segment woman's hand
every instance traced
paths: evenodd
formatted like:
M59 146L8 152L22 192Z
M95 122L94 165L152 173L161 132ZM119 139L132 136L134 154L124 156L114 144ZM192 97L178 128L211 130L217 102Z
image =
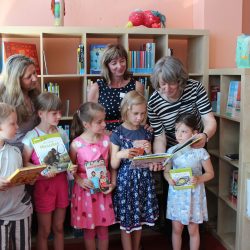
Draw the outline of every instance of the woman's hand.
M165 167L162 167L164 166L160 163L150 163L149 168L150 171L155 171L153 172L161 171L165 169Z
M153 128L148 124L145 124L144 127L144 129L152 133L154 132Z
M200 140L190 146L193 148L203 148L205 145L207 141L207 137L204 133L200 133L196 135L196 138L201 138Z

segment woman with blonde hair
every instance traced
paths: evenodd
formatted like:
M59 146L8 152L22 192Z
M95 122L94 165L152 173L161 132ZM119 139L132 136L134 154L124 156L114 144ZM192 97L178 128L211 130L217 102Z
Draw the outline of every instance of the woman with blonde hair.
M38 79L35 67L33 60L25 56L18 54L16 54L11 56L7 59L6 64L1 75L0 80L0 101L11 105L15 107L17 112L18 124L19 128L14 139L9 141L9 143L18 147L22 151L23 147L22 140L25 134L35 126L35 118L34 107L33 103L39 93L39 86Z

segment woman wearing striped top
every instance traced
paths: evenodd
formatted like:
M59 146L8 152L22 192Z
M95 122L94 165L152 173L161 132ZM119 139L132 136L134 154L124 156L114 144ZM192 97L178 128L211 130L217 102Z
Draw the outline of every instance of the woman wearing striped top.
M155 135L153 147L154 153L159 153L166 152L166 149L176 144L177 144L175 136L175 120L180 114L187 113L193 114L197 117L199 124L199 137L202 137L202 140L196 143L194 147L199 148L203 147L206 143L214 134L216 130L216 121L213 115L207 94L203 86L199 81L188 79L188 75L181 61L174 57L168 56L161 58L156 64L151 79L152 86L155 90L151 96L148 103L148 115L150 123L154 130L154 135Z

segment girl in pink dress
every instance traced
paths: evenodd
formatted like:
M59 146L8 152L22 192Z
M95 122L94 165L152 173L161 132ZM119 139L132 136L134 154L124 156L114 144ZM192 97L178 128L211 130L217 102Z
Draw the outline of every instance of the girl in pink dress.
M88 102L81 105L78 111L74 114L71 129L71 134L73 141L70 147L70 156L72 161L78 165L77 173L75 175L75 182L72 193L71 216L71 223L74 228L79 229L84 229L84 237L86 249L96 249L95 236L98 238L98 249L103 250L108 250L108 226L114 224L115 218L113 209L111 193L115 187L116 181L116 177L115 172L111 171L111 177L108 169L108 165L110 144L109 137L105 133L105 113L104 109L100 104ZM107 172L110 179L110 183L107 191L91 192L94 187L93 182L87 178L86 167L100 165L100 161L104 163L104 167ZM90 169L91 173L94 169Z

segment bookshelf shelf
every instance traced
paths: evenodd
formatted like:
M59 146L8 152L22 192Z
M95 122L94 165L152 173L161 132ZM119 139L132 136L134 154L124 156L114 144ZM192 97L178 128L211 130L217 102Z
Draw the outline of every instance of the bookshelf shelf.
M250 142L250 118L247 114L250 107L250 100L249 96L250 90L250 69L210 69L208 73L209 75L208 87L210 94L212 86L219 86L221 94L221 99L219 104L220 110L219 114L214 112L218 127L218 131L208 144L208 151L213 157L211 158L215 169L219 169L218 174L218 183L217 210L217 222L216 233L227 249L234 249L238 250L245 249L250 249L250 245L248 232L250 231L250 221L246 219L246 180L250 178L250 164L249 166L250 158L249 150ZM229 89L230 81L241 81L241 90L240 113L238 118L229 117L226 113L227 102ZM238 171L237 187L238 185L237 201L232 196L230 188L231 188L233 171ZM232 161L225 158L225 154L231 154L234 153L239 153L239 160ZM209 211L212 209L212 214L216 213L210 206ZM210 190L212 189L208 185L207 189ZM214 194L211 190L211 196Z

